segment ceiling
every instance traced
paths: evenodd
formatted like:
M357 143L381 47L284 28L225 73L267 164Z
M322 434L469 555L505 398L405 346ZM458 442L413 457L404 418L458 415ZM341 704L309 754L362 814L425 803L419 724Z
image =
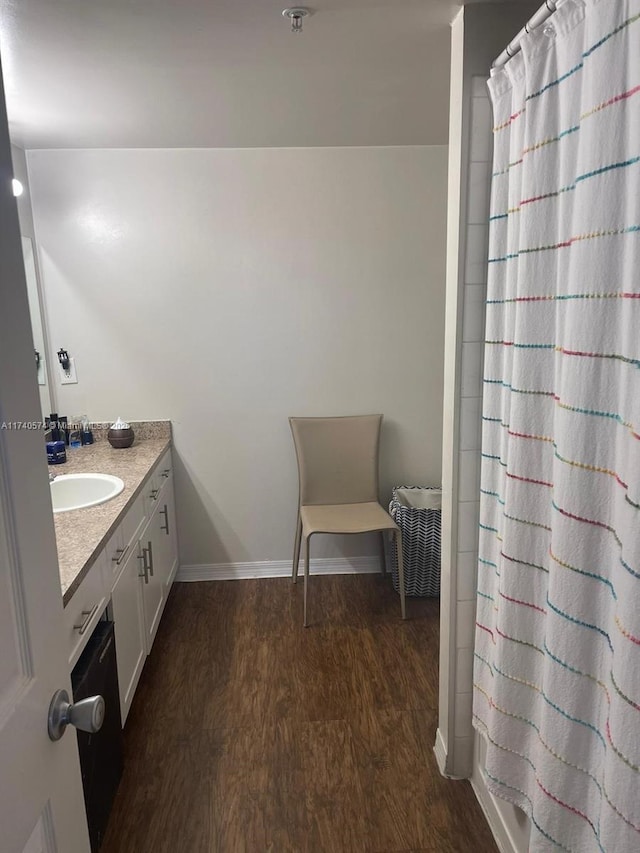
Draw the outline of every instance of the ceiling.
M452 0L312 0L313 16L305 20L303 34L293 34L281 13L286 0L55 0L0 0L0 46L12 140L23 148L114 147L254 147L442 144L447 142L450 23L460 5Z

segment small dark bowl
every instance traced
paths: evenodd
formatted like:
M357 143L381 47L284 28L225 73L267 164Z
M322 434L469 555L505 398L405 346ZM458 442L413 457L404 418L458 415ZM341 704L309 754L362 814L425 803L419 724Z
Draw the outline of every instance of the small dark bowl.
M108 440L112 447L117 449L130 447L133 444L135 435L133 429L130 428L126 429L108 429L107 436Z

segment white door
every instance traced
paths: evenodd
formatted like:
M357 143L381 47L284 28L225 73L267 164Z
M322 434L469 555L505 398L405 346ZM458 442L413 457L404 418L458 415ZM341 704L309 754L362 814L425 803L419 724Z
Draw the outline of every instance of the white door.
M89 846L75 732L72 727L54 744L47 735L47 717L50 700L57 689L71 690L63 628L63 614L47 470L43 431L18 426L39 422L41 418L17 211L11 188L12 169L3 89L0 75L0 846L3 853L54 853L87 853Z

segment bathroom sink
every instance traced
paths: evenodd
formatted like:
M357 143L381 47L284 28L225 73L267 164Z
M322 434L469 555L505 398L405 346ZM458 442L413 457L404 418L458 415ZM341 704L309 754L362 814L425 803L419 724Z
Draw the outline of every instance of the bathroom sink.
M56 513L90 507L107 502L121 493L124 488L124 483L120 478L110 475L95 473L83 473L56 476L50 484L53 512Z

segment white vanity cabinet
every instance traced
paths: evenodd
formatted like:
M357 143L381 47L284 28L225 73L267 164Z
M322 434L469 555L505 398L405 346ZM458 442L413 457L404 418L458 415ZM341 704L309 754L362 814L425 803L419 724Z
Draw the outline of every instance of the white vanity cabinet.
M111 560L113 566L118 567L118 560L124 561L124 567L116 571L111 599L115 625L116 653L120 691L122 723L125 722L146 657L150 653L178 563L178 553L175 523L175 508L171 456L169 449L144 482L141 493L120 526L129 531L134 530L136 538L127 549L126 532L113 541Z
M146 658L151 650L178 565L178 547L176 531L172 452L161 437L144 446L139 455L123 455L112 462L110 453L96 455L126 481L130 470L131 497L110 514L101 507L93 515L77 516L65 525L57 524L56 530L69 664L71 670L75 666L100 620L106 617L113 620L122 725L128 715ZM97 543L81 564L76 554L86 554L86 545L92 541ZM150 469L151 459L159 460ZM163 447L162 455L158 458L158 451Z

